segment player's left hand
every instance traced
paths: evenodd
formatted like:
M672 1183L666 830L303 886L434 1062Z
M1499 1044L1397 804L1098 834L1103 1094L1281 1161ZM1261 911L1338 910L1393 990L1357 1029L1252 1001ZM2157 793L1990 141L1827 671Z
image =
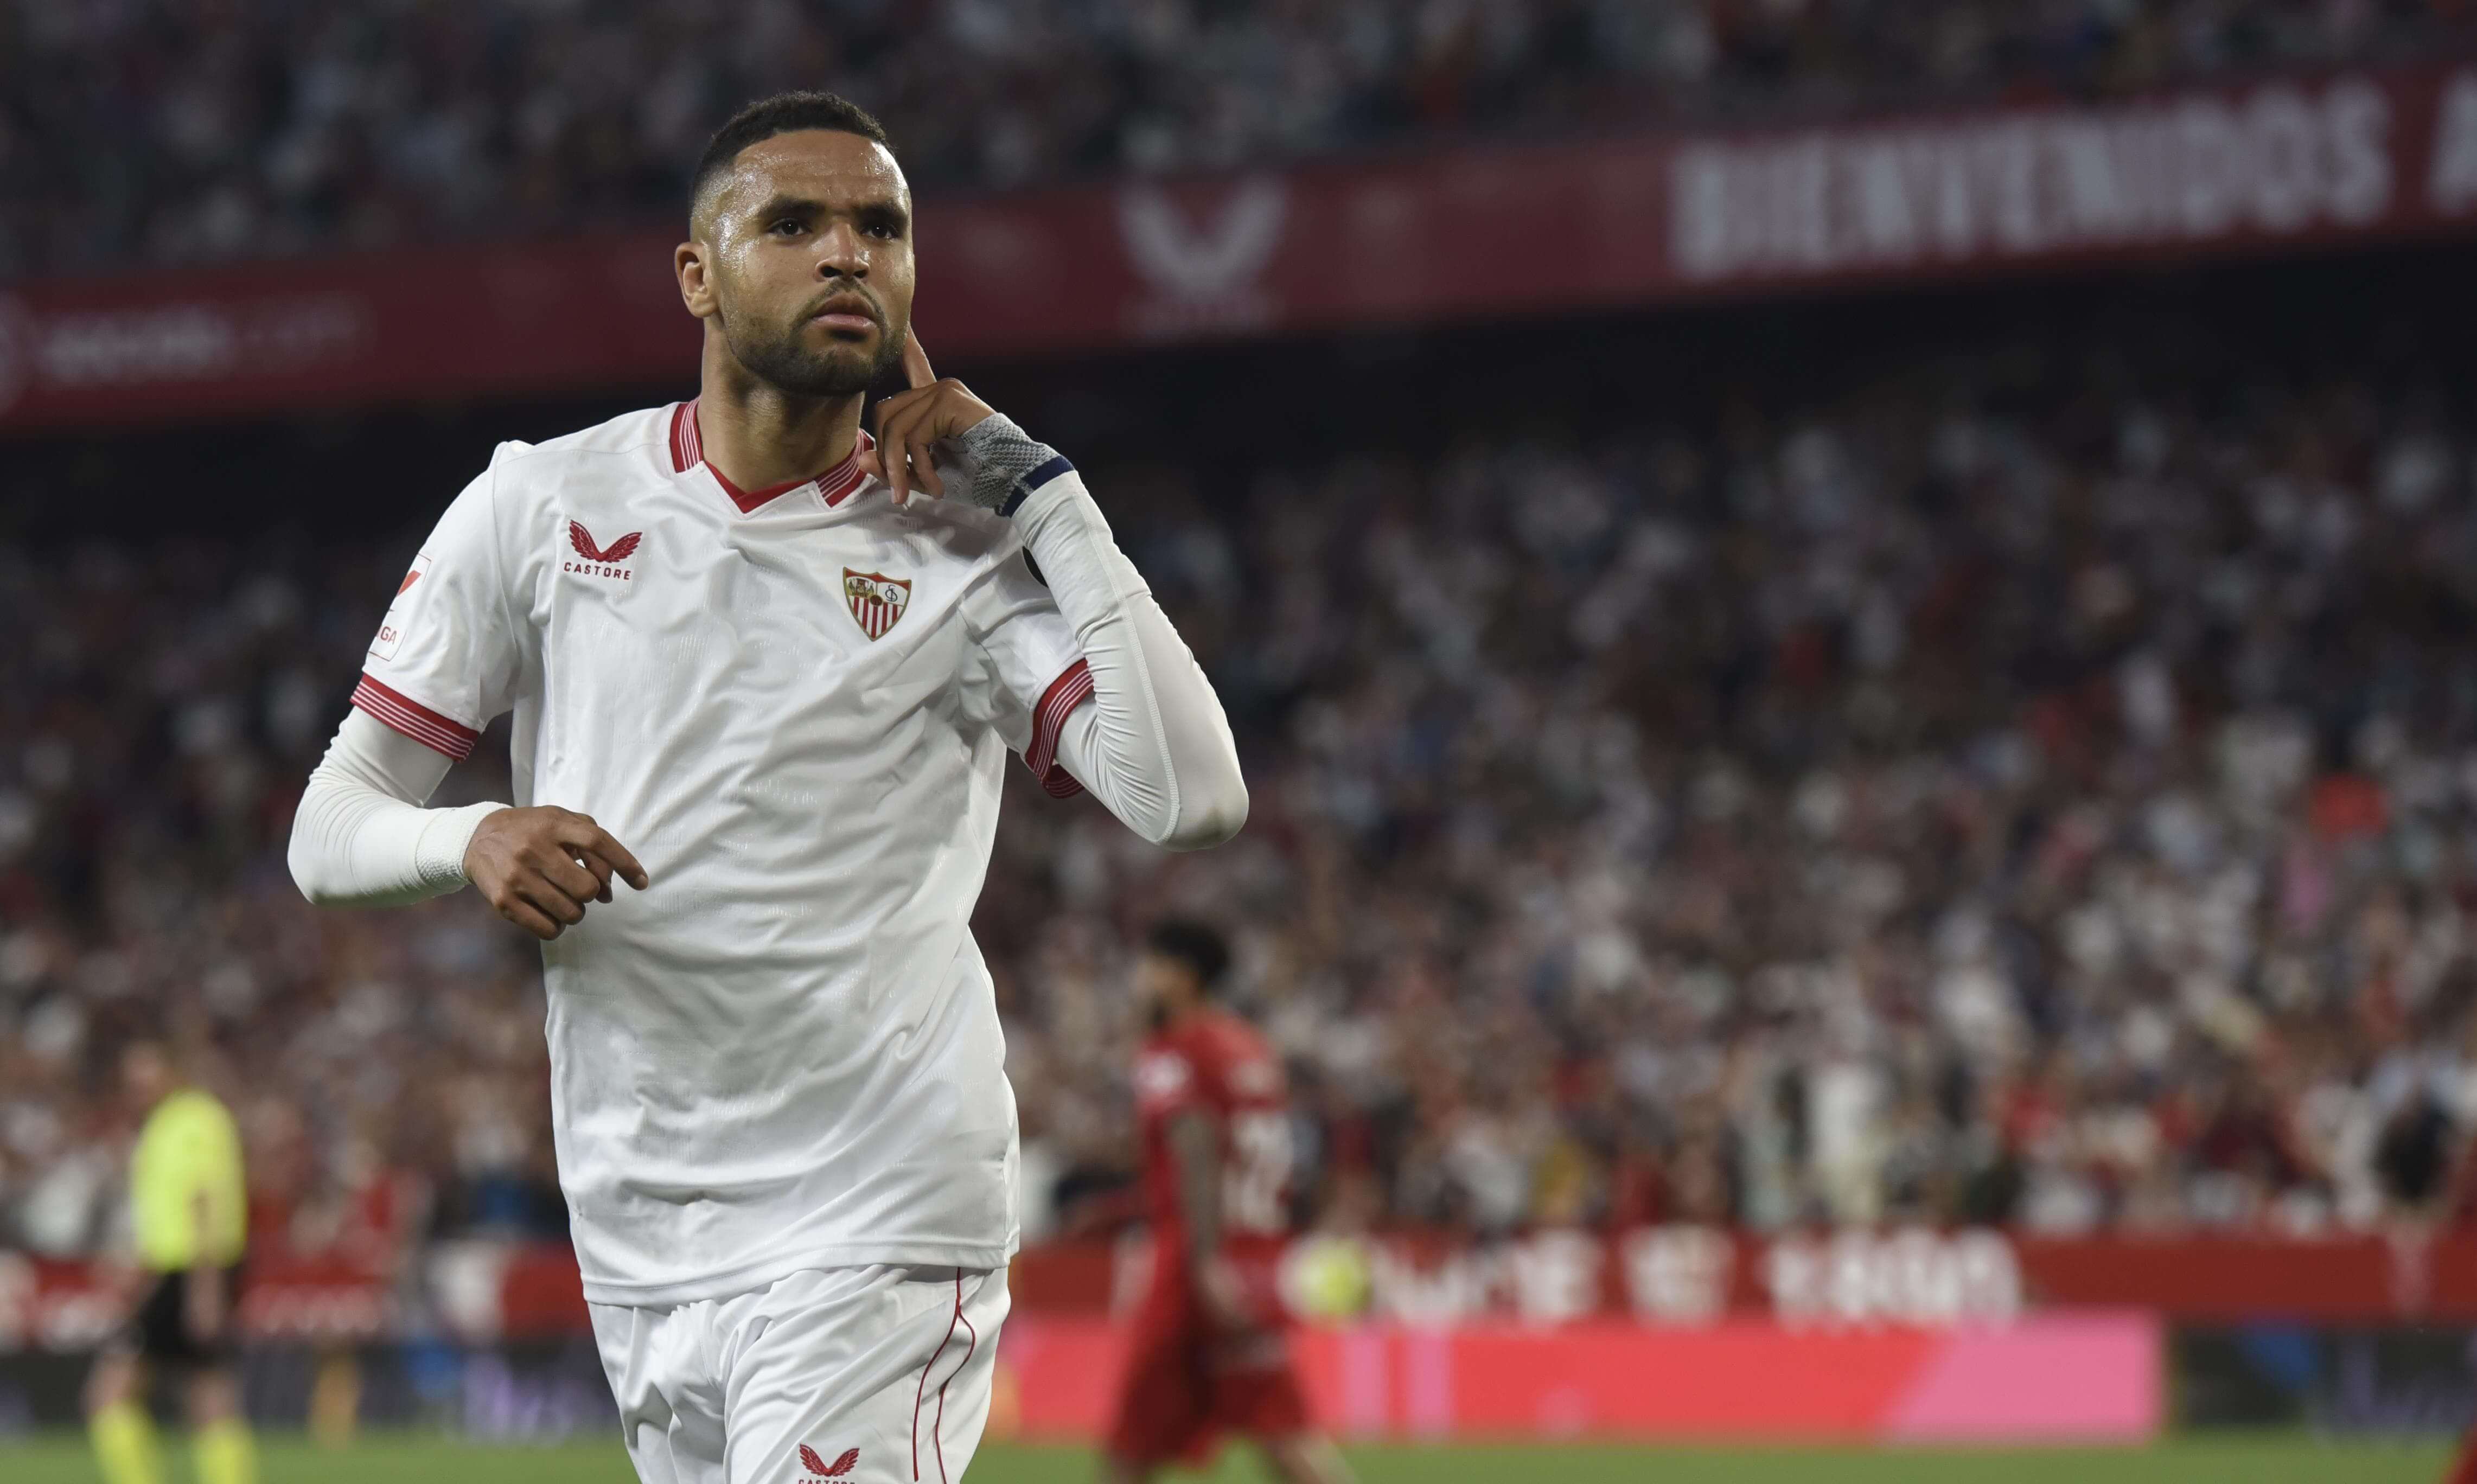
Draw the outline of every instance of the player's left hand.
M940 440L958 435L992 414L992 410L958 380L936 378L915 334L907 332L902 358L909 388L879 403L876 408L876 447L861 456L863 469L888 483L895 504L906 504L913 487L943 498L942 478L934 461L934 446Z

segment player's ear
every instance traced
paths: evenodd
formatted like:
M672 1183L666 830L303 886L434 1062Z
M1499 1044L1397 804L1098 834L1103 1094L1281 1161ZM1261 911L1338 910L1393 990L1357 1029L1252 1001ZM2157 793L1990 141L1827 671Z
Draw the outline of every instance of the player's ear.
M684 304L691 314L700 319L710 318L715 311L713 290L708 276L708 253L704 244L693 239L679 244L674 251L675 273Z

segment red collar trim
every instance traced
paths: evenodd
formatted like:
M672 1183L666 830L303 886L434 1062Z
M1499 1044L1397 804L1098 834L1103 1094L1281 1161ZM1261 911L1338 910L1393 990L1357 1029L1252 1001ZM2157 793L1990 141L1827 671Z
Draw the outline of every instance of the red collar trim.
M813 483L827 507L837 506L864 483L866 477L860 464L861 455L875 446L866 431L860 431L852 455L825 473L756 491L742 491L711 463L705 464L710 475L743 514L750 513L785 494ZM690 399L675 408L670 433L670 447L675 473L686 474L704 462L697 408L700 399Z
M676 406L671 423L670 445L675 473L684 474L693 469L702 458L698 424L695 411L699 399L690 399Z

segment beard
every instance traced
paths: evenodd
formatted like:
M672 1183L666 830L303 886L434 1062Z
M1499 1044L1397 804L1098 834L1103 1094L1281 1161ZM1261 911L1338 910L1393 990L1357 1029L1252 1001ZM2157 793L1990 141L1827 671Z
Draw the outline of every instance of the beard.
M872 357L857 345L831 344L820 350L804 343L802 334L808 318L807 310L786 327L761 326L725 310L720 318L726 341L735 358L753 376L785 393L811 398L841 398L862 394L900 364L902 340L879 318L880 344Z

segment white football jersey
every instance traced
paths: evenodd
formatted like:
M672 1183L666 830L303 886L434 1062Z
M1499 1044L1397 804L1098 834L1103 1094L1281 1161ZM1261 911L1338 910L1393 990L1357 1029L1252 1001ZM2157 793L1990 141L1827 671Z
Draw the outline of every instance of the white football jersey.
M1055 794L1077 787L1054 762L1059 725L1091 688L1074 635L1027 564L1012 522L969 506L922 498L901 507L852 460L817 479L750 495L702 462L694 402L628 415L543 445L503 444L423 545L373 644L354 704L398 730L461 758L491 717L513 709L513 799L588 812L640 859L652 886L616 892L543 950L558 1159L588 1299L662 1306L749 1290L803 1269L878 1263L998 1268L1014 1249L1015 1115L989 978L967 927L991 850L1006 752L1019 751Z

